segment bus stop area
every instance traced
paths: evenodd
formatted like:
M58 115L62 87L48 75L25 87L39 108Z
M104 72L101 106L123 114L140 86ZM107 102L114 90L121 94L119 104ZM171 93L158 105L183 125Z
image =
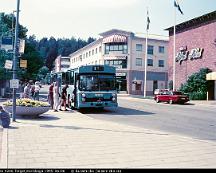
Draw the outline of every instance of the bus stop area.
M216 146L214 141L203 140L187 137L165 132L136 127L124 124L102 120L95 119L76 111L60 112L62 113L49 111L38 119L17 119L17 122L12 122L10 129L1 129L0 136L1 144L1 168L215 168L216 162L215 158L216 150Z

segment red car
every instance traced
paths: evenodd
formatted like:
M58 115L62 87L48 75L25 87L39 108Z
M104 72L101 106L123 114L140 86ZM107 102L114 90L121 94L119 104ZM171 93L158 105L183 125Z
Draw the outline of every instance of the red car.
M182 92L178 91L163 91L165 92L160 92L160 93L155 95L154 98L157 103L162 102L167 102L171 104L175 103L179 103L183 104L189 101L189 97L188 96L183 94Z

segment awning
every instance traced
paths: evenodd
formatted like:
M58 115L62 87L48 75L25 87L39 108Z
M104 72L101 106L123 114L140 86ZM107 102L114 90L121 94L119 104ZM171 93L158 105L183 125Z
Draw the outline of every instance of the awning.
M206 80L216 80L216 72L212 72L207 74L206 75Z
M119 43L120 42L127 42L127 37L126 36L114 34L115 35L112 35L103 39L103 43L110 43L115 42Z

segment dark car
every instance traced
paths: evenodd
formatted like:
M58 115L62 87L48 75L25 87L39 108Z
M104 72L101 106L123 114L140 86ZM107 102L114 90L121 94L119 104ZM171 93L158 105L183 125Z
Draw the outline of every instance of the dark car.
M189 97L181 92L179 91L166 91L162 92L158 93L160 94L156 94L154 98L157 103L162 102L167 102L171 104L175 103L179 103L183 104L189 101Z

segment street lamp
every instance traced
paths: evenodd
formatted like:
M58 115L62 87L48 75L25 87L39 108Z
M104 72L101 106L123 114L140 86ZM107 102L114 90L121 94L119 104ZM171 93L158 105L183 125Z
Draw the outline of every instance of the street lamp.
M18 28L19 22L19 12L20 0L17 0L17 4L16 17L15 34L14 46L13 51L14 51L13 62L13 81L16 81L17 76L16 73L17 69L17 65L18 49L18 42L19 26ZM16 121L16 89L17 88L13 87L13 102L12 117L13 121Z

